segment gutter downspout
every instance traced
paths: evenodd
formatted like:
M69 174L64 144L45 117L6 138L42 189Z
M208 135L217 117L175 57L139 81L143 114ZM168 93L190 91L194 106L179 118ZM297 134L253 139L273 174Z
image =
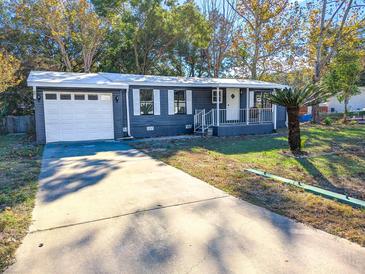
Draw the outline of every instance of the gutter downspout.
M127 133L129 137L132 137L130 131L130 121L129 106L129 86L126 90L126 103L127 119Z

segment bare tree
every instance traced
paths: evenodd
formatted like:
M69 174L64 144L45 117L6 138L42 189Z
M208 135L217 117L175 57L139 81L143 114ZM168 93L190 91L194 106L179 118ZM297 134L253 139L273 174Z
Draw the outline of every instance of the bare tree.
M315 49L313 54L314 58L314 65L313 82L315 83L319 82L325 69L330 63L332 59L336 54L339 48L347 42L346 36L351 36L363 27L364 19L364 9L365 5L363 1L349 0L341 0L335 1L321 0L309 5L311 20L310 44ZM319 124L319 105L315 105L312 109L313 121Z
M105 33L105 26L95 12L88 0L23 0L17 7L17 16L24 24L27 29L33 32L37 32L41 36L47 37L57 45L62 61L66 71L70 71L79 70L81 66L85 72L90 72L90 70Z
M241 68L245 71L247 69L252 79L261 79L265 74L275 72L283 68L283 63L293 57L292 53L295 48L298 38L302 21L301 14L301 10L297 3L292 3L288 0L263 0L259 1L255 0L238 0L236 5L230 0L226 0L233 9L239 14L242 19L242 27L240 32L235 37L234 45Z
M206 59L208 76L219 77L223 67L225 59L228 57L233 41L234 35L238 28L237 18L238 19L237 13L233 10L228 2L220 0L205 0L202 2L203 12L208 21L210 22L213 33L212 34L212 38L207 48L203 50L203 55ZM235 3L235 0L231 1Z

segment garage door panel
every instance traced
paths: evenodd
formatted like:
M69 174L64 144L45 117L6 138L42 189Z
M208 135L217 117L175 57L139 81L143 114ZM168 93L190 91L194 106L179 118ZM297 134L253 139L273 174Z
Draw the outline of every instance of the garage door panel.
M71 96L72 100L44 100L45 121L46 133L46 142L67 141L77 141L103 139L114 139L113 109L111 93L109 95L109 100L100 100L102 94L98 94L98 100L74 100L74 95Z

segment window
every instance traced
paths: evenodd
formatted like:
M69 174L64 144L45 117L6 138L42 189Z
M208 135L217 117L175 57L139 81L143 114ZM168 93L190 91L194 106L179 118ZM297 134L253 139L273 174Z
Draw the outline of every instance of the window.
M186 103L185 90L175 90L174 93L174 113L177 114L186 114Z
M83 94L75 94L74 97L75 100L85 100L85 95Z
M212 92L212 103L215 104L217 103L217 89L213 89ZM221 89L219 89L219 103L222 103L223 101L223 90Z
M71 100L71 94L60 94L60 100Z
M48 93L46 94L45 95L45 99L48 100L57 100L57 94L53 93Z
M98 95L93 94L89 94L88 96L88 100L98 100Z
M271 108L272 106L271 102L267 99L269 92L265 91L255 91L254 94L254 107L257 108Z
M152 115L154 114L153 103L153 90L151 89L141 89L140 92L140 114L143 115Z

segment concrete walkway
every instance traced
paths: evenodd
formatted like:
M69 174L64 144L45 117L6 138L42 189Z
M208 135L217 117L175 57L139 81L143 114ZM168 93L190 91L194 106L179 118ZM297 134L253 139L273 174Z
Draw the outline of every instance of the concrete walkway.
M235 198L183 172L147 156L121 143L111 142L78 144L53 144L45 147L39 190L33 216L34 222L16 255L17 262L8 269L9 273L214 273L365 273L365 249L339 238L295 222Z

